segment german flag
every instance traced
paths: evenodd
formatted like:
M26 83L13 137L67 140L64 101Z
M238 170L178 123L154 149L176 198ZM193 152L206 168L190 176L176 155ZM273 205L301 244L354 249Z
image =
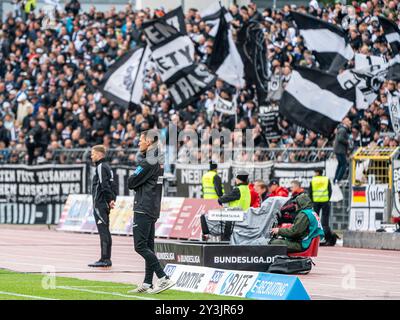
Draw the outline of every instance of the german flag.
M361 186L359 187L353 187L353 202L356 203L367 203L366 191L366 187L365 186L361 187Z

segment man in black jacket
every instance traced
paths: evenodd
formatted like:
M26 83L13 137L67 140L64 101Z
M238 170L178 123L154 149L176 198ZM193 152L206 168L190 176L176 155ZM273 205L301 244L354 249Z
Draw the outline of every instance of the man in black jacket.
M109 165L105 162L106 148L102 145L95 145L91 151L91 158L96 167L95 173L92 182L93 212L100 237L101 251L101 259L93 264L89 264L89 267L112 267L111 256L111 252L112 240L109 228L109 218L110 210L114 208L116 197L116 191L113 183L114 181L113 173Z
M350 130L351 126L351 120L347 117L345 117L342 122L337 129L335 138L334 143L334 152L338 161L338 165L335 173L334 182L335 183L339 182L343 177L346 172L347 166L347 156L349 149Z
M158 153L158 136L156 130L149 130L141 133L139 144L139 153L137 157L138 165L133 174L128 179L128 188L135 191L134 204L133 208L134 212L133 231L134 243L135 251L145 259L145 278L143 283L136 288L128 293L158 293L168 289L175 284L164 272L154 251L155 224L160 215L160 210L162 193L163 173L163 169L160 164L161 158ZM152 286L154 272L159 279L155 288Z

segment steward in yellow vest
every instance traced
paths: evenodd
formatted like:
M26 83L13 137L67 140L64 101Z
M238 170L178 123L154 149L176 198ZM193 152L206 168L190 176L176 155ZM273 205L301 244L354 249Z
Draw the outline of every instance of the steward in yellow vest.
M202 185L203 199L217 199L222 196L223 196L224 192L224 190L221 179L217 172L217 164L213 162L210 162L210 170L202 176Z
M31 13L36 8L37 4L37 0L27 0L25 3L24 10L27 15Z
M248 176L249 174L245 171L240 170L237 174L236 179L236 185L230 193L225 194L221 197L219 197L218 201L220 205L227 203L231 207L240 207L243 211L247 211L250 207L251 201L251 197L250 190L248 184Z
M323 175L323 169L316 169L315 174L311 181L310 187L310 191L311 199L313 202L314 211L321 217L321 221L325 236L326 242L323 244L329 246L334 246L338 237L335 233L332 232L329 225L330 215L330 199L332 194L332 190L331 183L328 177ZM322 215L320 214L322 211Z

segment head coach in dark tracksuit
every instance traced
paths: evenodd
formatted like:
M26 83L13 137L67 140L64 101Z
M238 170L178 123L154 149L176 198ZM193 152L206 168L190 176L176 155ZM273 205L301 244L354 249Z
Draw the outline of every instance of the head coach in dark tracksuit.
M112 240L109 228L109 218L110 210L115 207L116 194L113 188L114 180L113 173L109 165L105 162L106 148L102 145L95 145L91 151L91 158L96 167L95 173L92 182L93 212L100 239L101 247L101 259L93 264L89 264L89 267L111 267L111 252Z
M166 290L174 285L173 281L167 277L154 251L155 224L160 215L163 178L163 169L161 164L161 156L158 151L158 136L156 130L149 130L141 133L139 144L139 152L137 156L137 160L138 164L133 174L128 179L128 188L135 191L133 210L134 211L133 226L133 234L135 251L145 259L145 277L144 282L135 289L128 292L132 293L157 293ZM155 288L153 288L153 276L154 272L159 279Z

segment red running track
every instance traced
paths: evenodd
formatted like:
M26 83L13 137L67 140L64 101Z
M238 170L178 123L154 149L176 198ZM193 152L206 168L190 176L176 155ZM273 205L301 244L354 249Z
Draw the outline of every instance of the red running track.
M131 237L113 236L113 267L109 270L95 270L87 267L88 263L95 261L99 256L99 242L98 235L59 232L40 226L31 227L4 225L0 227L0 267L16 271L38 273L55 271L57 275L85 279L137 284L143 280L144 262L134 251ZM310 274L299 277L312 299L400 299L400 251L394 251L345 248L341 247L320 247L319 256L313 260L316 264Z

